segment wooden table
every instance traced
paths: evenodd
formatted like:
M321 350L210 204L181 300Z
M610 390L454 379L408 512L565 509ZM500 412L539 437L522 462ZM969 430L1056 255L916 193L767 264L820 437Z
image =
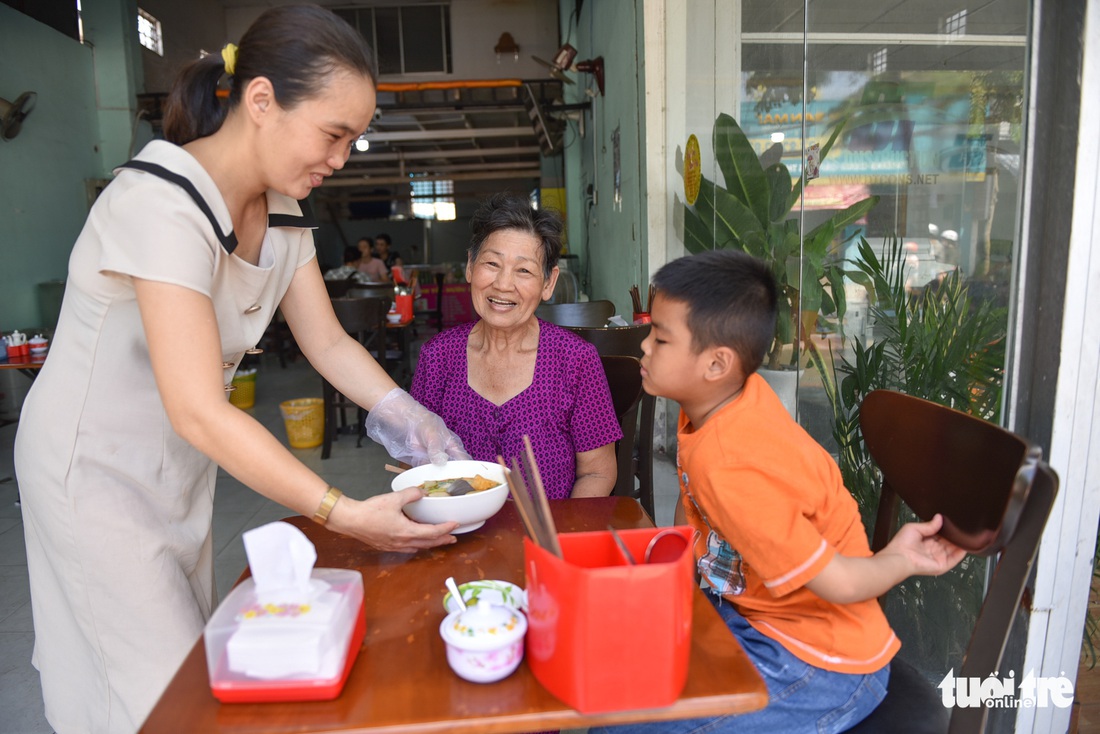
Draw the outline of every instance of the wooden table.
M203 640L196 644L140 731L144 734L191 732L281 733L296 732L452 733L457 734L524 732L555 728L581 728L598 724L661 720L746 712L762 708L768 700L765 686L741 648L708 601L696 590L689 677L680 699L669 708L584 716L556 699L540 685L524 662L512 676L491 685L469 683L457 677L448 667L438 627L445 614L442 605L445 578L453 575L459 583L476 578L501 579L524 585L522 541L523 532L511 500L480 529L460 537L455 545L409 556L371 551L356 541L332 533L301 517L287 520L304 531L317 548L317 567L359 568L365 581L367 630L364 644L342 694L334 701L306 703L220 704L210 693ZM551 501L558 530L576 531L653 526L636 501L627 497Z
M32 380L34 380L45 361L45 356L39 357L28 357L23 358L9 359L0 363L0 370L14 369L20 371Z

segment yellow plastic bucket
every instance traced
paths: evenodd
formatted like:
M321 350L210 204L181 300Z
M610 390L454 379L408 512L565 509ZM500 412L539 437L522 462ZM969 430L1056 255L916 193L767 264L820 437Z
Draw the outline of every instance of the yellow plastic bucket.
M306 398L285 401L280 404L280 409L285 425L290 446L294 448L311 448L321 445L323 441L324 425L324 404L322 398Z
M229 399L230 403L241 409L252 408L255 404L256 378L255 371L247 373L239 373L234 376L232 384L237 388L229 393Z

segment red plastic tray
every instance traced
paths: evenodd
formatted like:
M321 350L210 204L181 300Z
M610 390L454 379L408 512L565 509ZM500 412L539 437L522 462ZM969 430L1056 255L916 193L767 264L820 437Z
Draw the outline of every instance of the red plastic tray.
M365 609L362 601L351 637L344 667L339 676L326 679L276 681L242 681L225 680L227 662L224 658L219 665L219 676L222 680L211 686L214 697L224 703L291 702L332 700L340 695L361 647L365 634Z

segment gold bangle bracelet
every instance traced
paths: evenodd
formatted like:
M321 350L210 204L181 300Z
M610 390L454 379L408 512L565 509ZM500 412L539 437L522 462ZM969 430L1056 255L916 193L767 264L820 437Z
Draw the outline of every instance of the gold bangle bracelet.
M316 511L313 516L312 520L322 526L326 524L329 516L334 506L343 494L339 489L330 486Z

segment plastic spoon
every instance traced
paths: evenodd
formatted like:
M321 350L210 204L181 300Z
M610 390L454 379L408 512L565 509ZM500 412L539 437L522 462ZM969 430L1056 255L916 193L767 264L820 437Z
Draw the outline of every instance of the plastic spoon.
M453 577L448 577L445 582L446 586L462 611L466 611L467 606L457 586Z

